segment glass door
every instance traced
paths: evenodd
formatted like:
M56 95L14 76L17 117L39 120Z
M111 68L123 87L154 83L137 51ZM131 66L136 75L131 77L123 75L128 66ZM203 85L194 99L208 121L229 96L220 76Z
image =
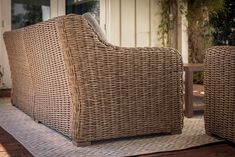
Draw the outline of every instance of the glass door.
M51 8L50 7L50 0L12 0L11 3L11 19L12 29L15 29L23 27L37 23L43 21L48 20L50 17Z
M87 12L91 12L99 23L100 21L100 0L66 0L66 14L74 13L77 14L81 15Z

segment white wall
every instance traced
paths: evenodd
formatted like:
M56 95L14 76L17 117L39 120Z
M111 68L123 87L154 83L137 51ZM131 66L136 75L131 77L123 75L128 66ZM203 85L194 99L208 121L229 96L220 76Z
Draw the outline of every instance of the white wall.
M111 0L109 1L109 5L110 9L109 10L110 12L106 14L110 15L106 18L108 18L107 29L107 33L110 33L106 35L108 36L107 37L110 42L115 45L121 46L121 11L120 7L121 3L121 0Z
M120 46L129 47L133 47L156 46L161 46L161 42L159 41L157 36L158 26L161 20L161 9L158 4L158 0L109 0L109 14L107 18L109 19L107 25L109 26L107 29L107 35L108 39L112 44Z
M150 20L151 26L151 34L150 32L151 38L151 45L149 46L156 47L160 47L162 46L162 42L159 39L158 31L159 29L158 27L161 21L161 11L162 11L160 6L159 5L159 0L150 0L150 7L151 5L150 10L151 10L150 12L151 22Z
M3 40L3 35L2 37L3 32L11 30L11 1L9 0L0 0L0 7L1 25L1 29L0 34L1 32L0 39L1 37L0 42L0 63L4 69L4 73L3 80L4 83L6 88L11 88L11 81L10 70L7 53L6 54L5 46Z
M121 30L121 45L125 47L135 47L136 45L136 1L134 0L121 0L120 3L120 8Z
M156 47L161 47L162 43L159 39L158 33L159 28L158 27L161 21L161 8L159 5L159 0L108 0L109 6L108 12L106 18L108 19L106 25L108 26L106 31L108 40L113 44L118 46L131 47L143 47L147 46ZM183 62L186 63L188 62L188 45L187 26L187 22L186 17L183 15L178 18L178 39L177 44L179 52L182 52Z
M65 15L65 0L50 0L51 8L51 18L63 15Z
M148 0L136 0L136 7L135 11L136 15L135 14L136 22L135 20L136 30L136 44L135 46L143 47L144 46L151 46L151 15L151 9L150 3L152 3Z
M109 7L110 9L109 3L110 5L109 0L100 0L100 26L103 31L104 32L105 32L106 37L108 33L107 34L107 30L106 27L107 29L108 18L105 18L109 16L108 14L105 14L109 12Z

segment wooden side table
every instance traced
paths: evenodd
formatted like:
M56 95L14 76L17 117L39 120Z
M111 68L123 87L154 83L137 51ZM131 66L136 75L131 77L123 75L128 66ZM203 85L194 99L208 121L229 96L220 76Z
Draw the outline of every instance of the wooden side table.
M0 89L0 98L3 97L10 97L11 95L11 89Z
M194 111L193 104L193 74L194 72L203 71L204 67L203 64L184 64L183 67L184 67L185 75L185 115L188 119L189 118L193 117L193 109Z

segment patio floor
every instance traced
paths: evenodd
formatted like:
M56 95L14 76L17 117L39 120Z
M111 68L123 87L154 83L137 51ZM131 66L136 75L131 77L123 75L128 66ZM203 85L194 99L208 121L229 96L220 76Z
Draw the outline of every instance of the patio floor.
M226 142L223 142L219 143L211 144L204 146L202 146L184 150L160 153L146 154L147 155L134 156L137 157L199 157L203 156L214 157L234 157L235 151L235 145L231 143ZM15 138L5 131L5 130L0 127L0 157L32 157L32 156L19 142L15 140Z
M235 144L234 144L227 142L219 142L221 143L209 144L210 145L196 147L189 149L178 151L167 152L161 153L156 153L137 156L135 157L199 157L203 156L218 157L234 157L235 153ZM32 156L29 151L28 151L12 136L3 129L0 126L0 157L30 157ZM194 104L195 106L200 105L204 105L203 100L203 90L204 92L203 86L199 85L195 85L194 88Z

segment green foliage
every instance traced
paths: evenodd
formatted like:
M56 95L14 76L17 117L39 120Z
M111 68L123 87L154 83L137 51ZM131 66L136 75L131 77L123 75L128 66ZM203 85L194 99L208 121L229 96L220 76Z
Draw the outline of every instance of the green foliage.
M29 1L22 3L15 3L18 1L14 0L16 1L12 1L12 7L11 5L12 11L12 29L15 29L23 27L37 23L42 21L42 10L41 5L38 4L36 5L33 4L33 1ZM34 2L36 3L35 0ZM47 1L42 1L45 2Z
M188 23L189 46L189 61L192 63L203 63L204 57L204 52L205 50L213 45L213 36L212 34L213 30L213 26L211 25L209 17L213 15L214 16L218 14L220 12L224 10L224 0L188 0L188 11L187 15Z
M209 16L216 16L219 12L223 12L225 7L225 0L160 0L160 5L162 9L162 14L161 12L162 18L161 23L159 26L159 30L158 34L161 41L162 39L163 46L170 46L168 42L164 42L169 40L169 32L170 18L170 14L172 14L172 8L180 8L180 13L186 15L188 21L189 53L189 62L194 63L203 63L204 57L204 50L213 45L213 36L212 34L214 30L213 26L210 22ZM203 79L202 74L199 73L194 76L195 80L194 81L201 84ZM174 19L178 17L178 15L173 15ZM187 3L187 11L185 7Z
M179 10L181 14L185 14L187 18L189 23L189 27L193 27L191 28L192 29L188 28L190 34L193 30L193 33L197 33L191 36L193 40L198 40L194 42L204 41L207 43L203 43L203 47L207 47L211 45L212 39L212 28L209 22L209 15L213 15L218 13L219 12L224 9L224 4L225 4L224 0L160 0L159 3L162 9L161 15L162 17L160 25L159 24L159 29L158 34L163 46L170 46L169 43L169 36L170 20L176 20L178 16L179 15L172 15L172 9L177 9L179 6ZM200 40L194 39L196 34L196 37L197 36L201 36ZM188 4L188 10L190 11L186 11L185 6L185 4ZM170 14L173 18L174 19L170 19ZM201 40L201 38L203 39L204 38L206 40Z
M223 0L184 0L187 2L190 9L188 13L189 17L188 15L189 18L196 17L196 19L200 19L201 17L197 15L205 14L204 13L205 11L209 13L210 14L216 14L220 11L224 9L224 7L225 1ZM199 13L195 15L194 13Z
M216 45L231 45L235 46L235 7L235 1L233 0L226 0L225 3L226 10L222 11L215 15L211 15L210 18L210 23L213 27L213 44Z
M159 32L158 30L159 40L163 41L162 42L162 45L165 46L169 44L168 33L169 29L170 13L171 2L175 0L161 0L160 2L159 0L159 5L160 5L162 10L161 14L162 20L161 18L161 22L159 26Z
M187 15L188 23L189 48L189 62L194 63L203 63L204 59L204 54L205 50L213 45L213 31L214 29L210 22L210 16L216 16L220 11L221 13L224 9L224 0L188 0L188 11ZM203 73L198 72L194 74L194 83L201 84L203 84Z
M193 83L196 84L203 84L203 80L204 76L203 77L203 72L194 72L193 77Z
M0 80L3 76L3 74L0 70Z
M162 10L161 15L162 18L161 21L160 25L158 26L159 28L158 34L159 36L159 40L161 40L163 46L170 46L169 43L169 34L170 24L170 20L177 20L177 16L172 14L172 9L176 9L178 7L178 3L177 0L160 0L159 2L159 6L160 4Z
M24 26L31 25L42 21L42 11L41 6L31 5L24 5L24 9L27 11L23 17L24 22Z

